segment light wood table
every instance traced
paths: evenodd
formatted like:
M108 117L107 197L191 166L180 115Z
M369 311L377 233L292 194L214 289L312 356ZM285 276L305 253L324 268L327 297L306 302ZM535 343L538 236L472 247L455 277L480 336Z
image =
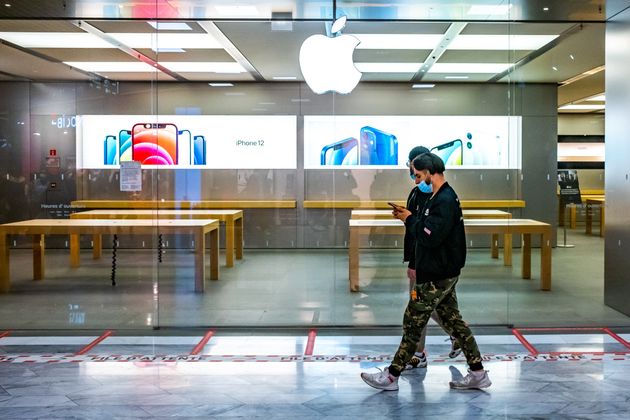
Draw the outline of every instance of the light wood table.
M391 209L385 200L370 200L366 201L356 200L340 200L336 201L326 200L306 200L302 203L304 208L320 208L351 209ZM460 200L461 207L464 209L498 209L521 208L525 208L525 201L521 200ZM405 201L398 200L393 202L402 206L406 205Z
M503 252L509 252L511 257L511 238L513 234L521 234L523 239L522 256L522 278L527 279L531 278L531 234L541 234L541 271L540 286L541 290L551 290L551 225L531 219L468 219L464 221L466 233L503 234L510 246ZM359 291L359 253L360 237L371 233L374 228L380 228L378 232L399 235L404 234L405 226L399 219L349 219L350 234L349 245L349 282L351 292Z
M464 219L508 219L512 217L511 213L502 210L484 209L463 209L462 211ZM351 215L351 219L391 219L393 218L391 210L352 210ZM498 246L499 234L491 234L491 257L497 259L499 255ZM504 264L507 266L511 266L511 252L508 260L505 256L504 252Z
M226 266L231 268L234 264L234 257L239 260L243 258L243 210L161 210L92 210L74 213L70 215L70 219L217 219L225 224L226 232L225 244L226 252ZM93 258L98 259L101 255L102 242L100 233L93 236ZM161 224L157 221L157 225Z
M600 237L604 237L605 233L605 197L595 197L591 198L586 198L586 203L585 234L591 234L592 232L593 210L592 207L597 205L600 209Z
M219 276L218 220L184 220L180 219L160 221L159 225L152 220L142 219L131 220L121 219L104 220L58 219L36 219L0 225L0 292L5 293L10 290L9 248L8 235L31 235L33 239L33 280L40 280L44 278L45 266L45 235L70 235L71 246L78 248L79 235L109 234L126 235L163 233L172 234L193 234L195 241L195 268L194 272L195 292L204 292L205 266L205 246L207 238L210 246L210 279L217 280ZM71 260L79 257L71 253ZM74 261L70 265L78 265L78 261Z
M84 209L190 209L188 210L196 209L201 210L206 209L249 209L272 208L296 208L296 200L196 200L192 201L178 200L76 200L71 202L71 207L77 210Z

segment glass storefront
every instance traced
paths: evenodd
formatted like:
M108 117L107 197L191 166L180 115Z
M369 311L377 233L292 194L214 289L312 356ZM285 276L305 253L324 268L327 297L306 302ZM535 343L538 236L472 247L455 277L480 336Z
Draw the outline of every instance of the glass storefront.
M476 2L434 5L428 2L398 2L394 8L348 2L244 3L198 2L194 5L174 5L161 1L138 3L74 2L64 9L6 7L0 14L0 187L0 223L31 221L7 231L0 306L0 329L146 329L176 327L399 327L409 288L403 256L403 227L392 223L387 202L403 204L415 184L406 165L410 149L423 145L446 161L446 180L457 190L466 218L468 254L457 291L464 318L473 325L560 326L630 325L630 318L604 303L604 236L598 235L604 212L594 200L587 217L586 198L603 199L605 187L603 157L565 153L559 164L558 137L580 149L580 135L595 143L604 141L604 112L566 113L558 108L603 94L605 18L582 5L572 12L528 10L527 1L489 8ZM559 200L558 168L579 179L583 201L567 207ZM341 36L327 38L334 16L348 16L343 34L361 42L348 49ZM314 34L323 45L323 56L301 47ZM340 84L345 74L362 79L350 93ZM301 55L314 54L315 69L300 68ZM332 86L315 79L332 73ZM588 218L594 234L585 233ZM316 94L320 82L327 93Z

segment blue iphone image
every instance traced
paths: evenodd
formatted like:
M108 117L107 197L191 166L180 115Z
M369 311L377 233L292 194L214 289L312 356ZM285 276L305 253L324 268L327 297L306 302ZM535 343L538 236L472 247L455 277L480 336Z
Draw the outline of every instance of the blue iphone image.
M396 136L394 135L369 126L361 127L360 134L360 165L398 165L398 142Z
M206 165L206 143L204 135L195 135L193 143L193 165Z
M112 135L106 135L104 142L104 165L114 165L118 164L117 146L116 141L116 136Z
M356 138L350 137L325 146L321 150L320 164L323 166L336 165L356 165L358 162L358 142Z
M131 144L131 130L120 130L118 138L119 140L119 162L128 161L132 161Z
M179 142L178 143L178 165L188 166L192 164L192 136L190 131L186 129L178 131Z
M443 161L446 166L459 166L463 164L463 150L462 141L459 139L455 139L455 140L436 146L429 150L439 156Z

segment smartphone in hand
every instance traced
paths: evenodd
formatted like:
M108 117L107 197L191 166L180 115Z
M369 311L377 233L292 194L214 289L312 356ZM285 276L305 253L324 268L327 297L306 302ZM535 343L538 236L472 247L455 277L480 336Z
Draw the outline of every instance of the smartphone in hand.
M399 211L404 209L403 207L394 203L390 202L387 203L387 204L392 207L395 211Z

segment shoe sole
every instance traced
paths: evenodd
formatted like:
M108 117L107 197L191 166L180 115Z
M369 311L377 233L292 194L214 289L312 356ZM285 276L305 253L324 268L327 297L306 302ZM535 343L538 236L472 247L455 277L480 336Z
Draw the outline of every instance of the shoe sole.
M489 387L493 384L490 382L491 383L475 386L459 386L449 383L451 389L465 390L472 389L481 390Z
M379 387L374 385L369 382L361 375L361 379L368 385L374 388L379 390L390 391L395 391L399 389L398 385L396 384L395 388Z

